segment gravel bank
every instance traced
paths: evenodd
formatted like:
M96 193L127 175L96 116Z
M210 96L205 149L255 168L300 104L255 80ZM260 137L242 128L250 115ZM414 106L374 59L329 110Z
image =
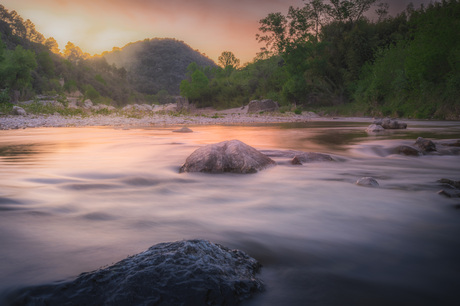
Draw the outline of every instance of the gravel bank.
M18 129L44 127L78 127L101 126L126 127L158 126L167 125L204 125L227 124L242 124L265 123L300 122L308 121L318 116L311 113L306 113L301 115L287 114L229 114L224 113L213 116L193 115L169 115L151 114L135 116L111 115L92 115L83 117L75 116L47 115L37 115L15 116L9 115L0 117L0 130Z

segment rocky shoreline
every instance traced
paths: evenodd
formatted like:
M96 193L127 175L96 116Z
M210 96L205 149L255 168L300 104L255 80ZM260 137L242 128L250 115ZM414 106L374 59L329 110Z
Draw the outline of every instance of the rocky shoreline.
M93 114L86 116L63 116L58 114L48 115L33 115L29 114L24 116L12 115L0 116L0 130L20 129L44 127L87 127L94 126L133 127L167 125L202 125L225 124L243 124L266 123L299 122L303 122L308 121L317 116L310 113L306 113L301 115L289 114L244 114L232 113L196 114L184 115L180 114L134 113L118 114L117 113L106 115Z

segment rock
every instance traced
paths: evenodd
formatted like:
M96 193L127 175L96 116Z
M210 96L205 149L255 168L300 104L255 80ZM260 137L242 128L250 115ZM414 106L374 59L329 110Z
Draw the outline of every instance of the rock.
M379 183L374 178L370 177L364 177L357 180L356 185L370 187L379 187Z
M278 103L270 99L266 99L264 100L252 100L248 105L248 113L269 112L279 111L279 107Z
M443 142L440 144L444 146L455 147L460 147L460 140L454 140L450 141Z
M93 106L93 102L89 99L88 99L84 101L83 104L83 108L88 109L89 109Z
M456 181L448 179L443 179L445 178L441 179L438 182L442 184L446 184L452 186L452 187L460 189L460 181Z
M375 123L373 124L382 126L385 129L405 129L407 128L407 124L405 123L400 123L396 120L392 120L388 118L384 118L386 119L377 120L373 122Z
M182 127L181 129L173 130L173 132L182 133L191 133L194 131L187 127Z
M25 110L21 107L17 106L13 106L13 110L12 111L13 115L26 116L27 114Z
M436 151L436 145L431 140L425 139L421 137L418 137L415 143L415 145L419 147L422 152L431 152Z
M219 173L227 172L236 173L255 173L260 170L276 164L273 160L246 144L238 140L231 140L205 146L194 151L186 160L185 164L180 168L180 172L196 172Z
M113 106L109 106L108 105L107 110L112 111L116 110L117 109Z
M298 152L293 158L291 162L291 164L296 165L302 165L303 163L320 162L330 161L334 161L334 159L329 155L320 153L308 152Z
M82 274L73 281L51 285L45 285L22 289L12 294L11 300L13 305L192 305L235 305L250 297L255 293L263 290L263 282L255 277L261 266L256 260L239 250L231 250L223 246L202 240L184 241L158 244L141 253L127 258L109 267Z
M460 196L460 190L456 189L443 189L438 192L439 195L442 195L451 198L459 198Z
M371 133L379 132L383 132L385 129L380 125L374 124L372 124L366 128L366 132Z
M418 156L422 154L419 150L410 146L404 145L400 145L402 146L399 146L394 149L394 153L397 154L405 155L410 156Z

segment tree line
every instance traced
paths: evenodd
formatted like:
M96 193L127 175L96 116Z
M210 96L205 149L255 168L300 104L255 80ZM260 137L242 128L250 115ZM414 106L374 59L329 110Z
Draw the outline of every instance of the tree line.
M219 108L241 106L252 99L263 98L275 99L283 105L294 105L312 108L326 108L330 111L352 112L359 115L394 116L425 118L458 119L460 112L460 2L456 0L445 0L416 8L411 4L402 12L395 16L388 16L388 4L373 0L304 0L304 7L288 7L288 14L272 13L259 21L259 32L255 37L263 46L254 61L241 67L231 51L223 52L219 68L203 68L193 64L189 66L187 77L181 84L181 93L199 106L213 106ZM369 19L370 8L374 9L373 19Z

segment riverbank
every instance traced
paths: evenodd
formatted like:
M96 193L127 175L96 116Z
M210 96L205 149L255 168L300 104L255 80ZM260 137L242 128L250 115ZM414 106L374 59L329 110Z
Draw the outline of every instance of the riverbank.
M41 114L15 115L0 116L0 130L19 129L45 127L82 127L99 126L128 127L142 126L185 125L245 124L270 123L299 122L306 122L312 120L328 119L311 112L303 112L302 114L286 113L264 113L258 114L238 113L234 110L217 111L205 110L194 114L168 113L158 113L136 112L113 113L104 115L100 114L96 114L69 116L65 116L58 114L45 115Z

